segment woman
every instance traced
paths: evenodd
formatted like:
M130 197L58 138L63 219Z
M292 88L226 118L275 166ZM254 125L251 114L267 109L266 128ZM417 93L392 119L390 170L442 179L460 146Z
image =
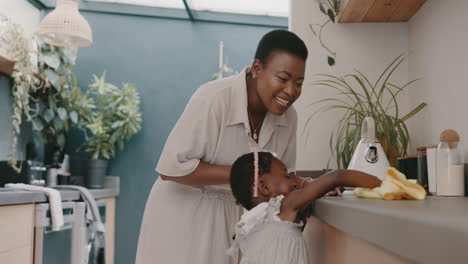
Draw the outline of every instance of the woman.
M229 177L231 165L240 155L253 151L265 150L276 153L279 159L283 160L290 171L295 171L297 114L292 105L300 95L308 52L304 42L293 33L283 30L274 30L263 37L258 45L253 64L238 75L207 83L199 88L192 97L168 138L156 168L160 175L152 189L146 206L140 233L136 264L157 263L186 264L237 263L237 259L229 257L226 253L232 242L235 224L240 218L242 211L241 207L237 205L229 187Z

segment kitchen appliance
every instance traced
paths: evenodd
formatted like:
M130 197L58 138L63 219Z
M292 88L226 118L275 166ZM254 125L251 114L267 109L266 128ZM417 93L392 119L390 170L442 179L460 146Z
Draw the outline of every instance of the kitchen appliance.
M361 134L361 139L357 146L349 164L347 169L362 171L375 176L382 180L385 180L386 171L390 166L389 162L382 147L380 143L375 136L375 120L371 117L367 117L362 121Z
M64 218L64 225L57 231L52 231L49 207L49 203L40 203L35 206L35 231L34 264L104 264L103 257L99 257L99 261L97 255L101 254L94 244L94 234L87 223L86 212L86 202L62 202L62 207ZM101 200L96 202L101 219L105 223L105 218L107 202Z

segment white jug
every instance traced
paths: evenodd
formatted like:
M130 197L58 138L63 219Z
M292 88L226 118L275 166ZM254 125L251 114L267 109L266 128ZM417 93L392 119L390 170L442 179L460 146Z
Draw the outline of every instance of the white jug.
M375 176L384 181L386 175L386 171L390 165L388 160L382 147L380 143L375 136L375 120L371 117L366 117L363 121L361 129L361 139L357 146L349 164L347 169L359 170Z

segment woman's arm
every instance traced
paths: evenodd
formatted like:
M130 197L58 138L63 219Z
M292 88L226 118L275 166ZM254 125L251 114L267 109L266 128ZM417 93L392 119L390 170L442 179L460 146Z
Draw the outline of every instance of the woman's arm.
M305 206L309 203L317 199L336 187L343 186L372 188L380 186L381 182L378 178L369 174L363 172L352 170L334 170L312 181L308 181L304 184L304 188L296 190L286 195L282 203L280 217L284 220L296 221L297 211Z
M200 161L197 167L194 171L189 174L185 176L177 176L159 175L164 180L168 180L187 185L200 187L201 186L227 184L229 183L229 178L230 174L231 166L211 165L207 163Z

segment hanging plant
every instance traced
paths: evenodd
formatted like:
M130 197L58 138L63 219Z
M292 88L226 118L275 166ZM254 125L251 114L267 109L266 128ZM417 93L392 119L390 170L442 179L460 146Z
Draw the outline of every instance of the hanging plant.
M336 23L338 17L340 12L341 0L319 0L319 8L322 13L327 16L327 20L321 24L308 24L314 36L318 38L322 47L327 51L327 63L331 66L335 65L336 59L336 52L332 51L322 40L322 32L326 25L327 25L331 22Z
M10 143L8 156L10 166L17 172L21 172L21 165L17 165L16 158L17 138L21 131L20 128L22 121L23 114L26 116L27 120L31 120L30 93L38 89L42 83L39 79L34 76L33 70L33 66L31 62L31 57L34 53L32 47L33 37L27 35L23 28L6 17L0 15L0 48L6 55L9 59L15 62L13 72L11 75L13 82L12 93L13 97L12 108L13 112L12 117L12 134Z

